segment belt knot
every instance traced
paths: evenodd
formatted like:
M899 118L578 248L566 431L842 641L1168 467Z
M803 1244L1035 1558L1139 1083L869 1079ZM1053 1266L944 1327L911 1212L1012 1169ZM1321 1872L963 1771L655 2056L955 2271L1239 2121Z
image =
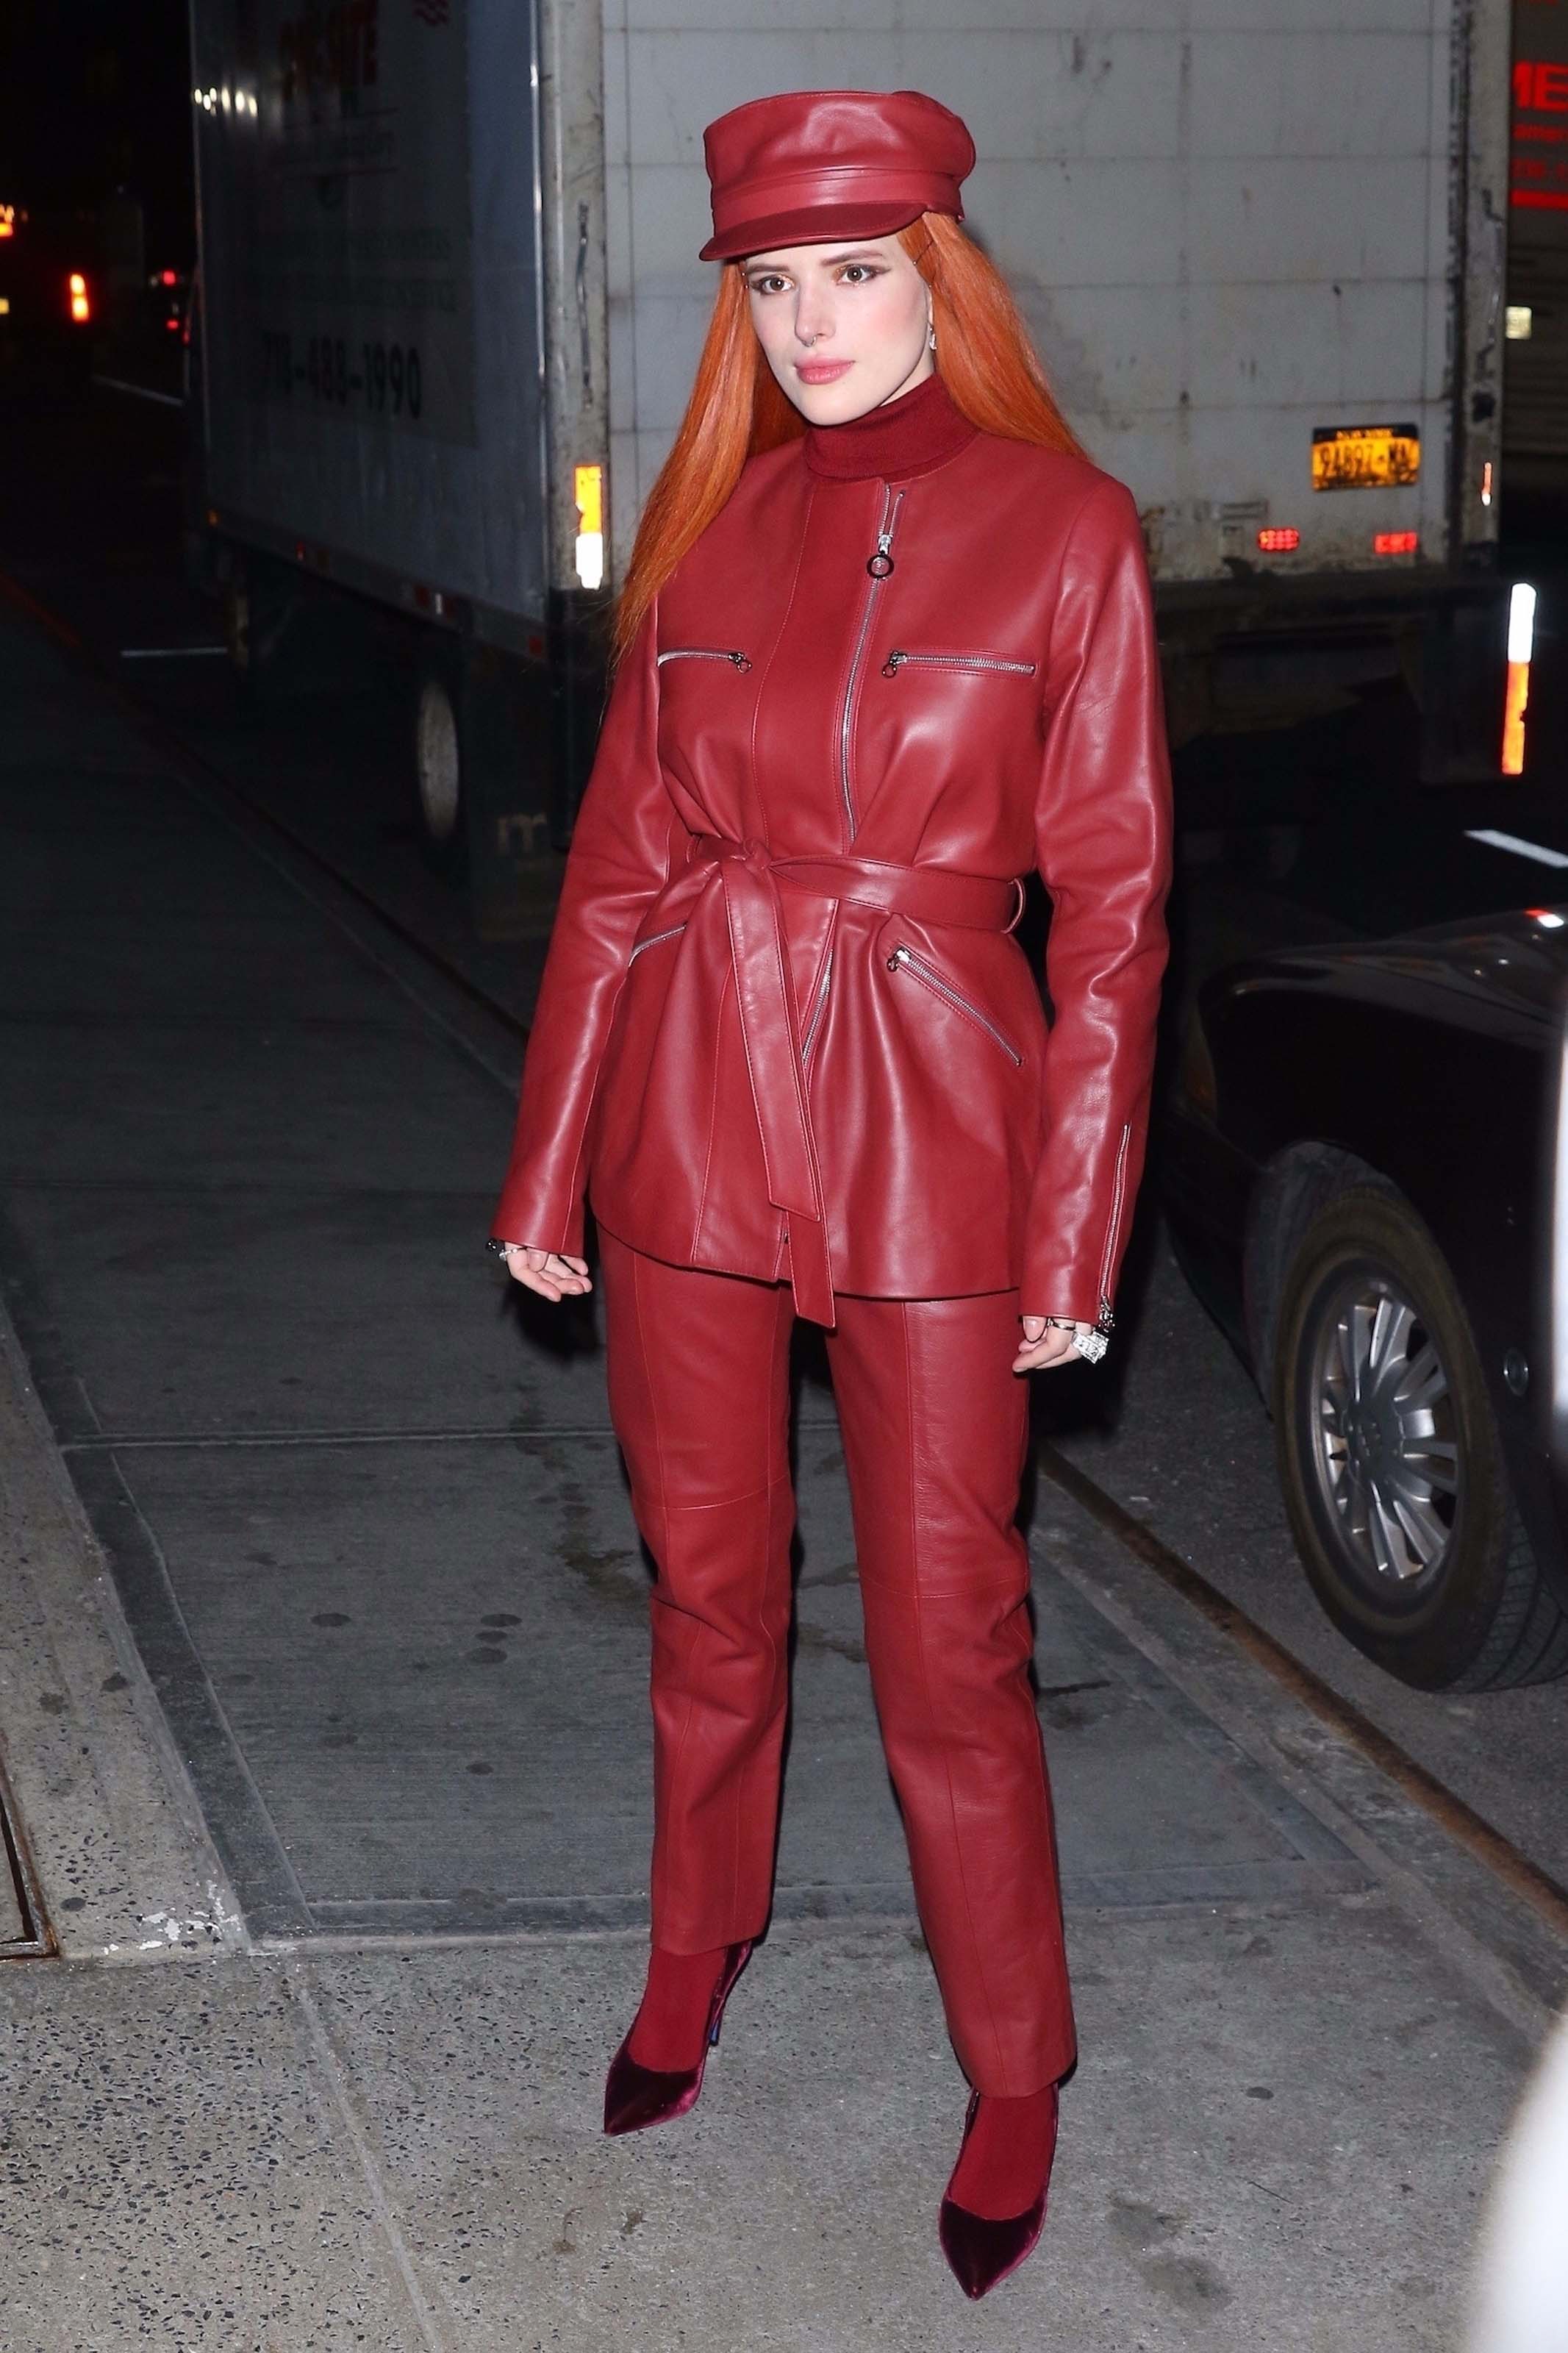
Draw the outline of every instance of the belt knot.
M784 1214L796 1311L829 1326L836 1317L822 1185L803 1068L798 1017L790 981L780 888L941 925L992 931L1012 930L1024 905L1022 882L948 869L865 859L850 853L774 857L765 839L698 833L689 840L687 860L709 862L725 910L737 1008L770 1199Z

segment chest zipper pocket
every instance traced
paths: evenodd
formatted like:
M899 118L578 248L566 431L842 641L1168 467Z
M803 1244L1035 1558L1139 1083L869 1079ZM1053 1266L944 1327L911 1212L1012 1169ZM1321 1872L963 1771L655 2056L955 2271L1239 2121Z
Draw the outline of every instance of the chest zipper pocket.
M1016 1067L1022 1065L1023 1055L992 1019L924 959L904 944L899 944L886 960L889 972L909 974L944 1000L948 1005L987 1034Z
M628 968L645 950L670 940L682 934L688 925L683 923L651 935L633 945L627 960Z
M683 659L714 659L728 662L738 671L749 670L752 665L750 657L742 650L706 647L679 647L658 652L656 665L661 667L667 662Z
M881 676L896 677L902 667L915 665L1033 675L1037 664L985 651L967 651L953 649L894 649L881 667Z

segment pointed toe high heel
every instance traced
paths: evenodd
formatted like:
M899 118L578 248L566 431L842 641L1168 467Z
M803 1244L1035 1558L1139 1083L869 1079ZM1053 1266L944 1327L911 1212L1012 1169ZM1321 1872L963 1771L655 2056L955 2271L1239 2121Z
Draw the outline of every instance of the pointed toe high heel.
M1053 2098L1047 2175L1036 2199L1023 2212L997 2221L974 2213L954 2200L951 2191L959 2168L956 2163L939 2213L939 2240L947 2261L965 2295L975 2301L1022 2264L1036 2244L1042 2231L1056 2133L1056 2105ZM978 2112L981 2094L972 2091L960 2147L960 2160Z
M650 2127L685 2115L695 2104L700 2094L709 2051L718 2044L723 2010L729 1995L751 1955L754 1940L748 1939L726 1947L723 1966L710 2005L701 2054L694 2067L674 2071L652 2070L642 2065L630 2055L630 2030L611 2062L605 2084L604 2133L614 2137Z

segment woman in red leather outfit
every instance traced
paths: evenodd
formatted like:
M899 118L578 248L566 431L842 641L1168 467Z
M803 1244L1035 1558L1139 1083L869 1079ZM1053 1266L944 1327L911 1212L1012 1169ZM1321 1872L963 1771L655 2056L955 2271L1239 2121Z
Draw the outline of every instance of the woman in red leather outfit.
M1131 494L1086 457L1059 417L1003 281L957 225L974 147L960 118L919 92L804 91L737 107L706 132L721 290L686 418L646 509L617 615L618 666L573 845L525 1064L514 1154L492 1230L514 1276L551 1300L584 1292L584 1196L600 1232L611 1414L658 1579L651 1589L655 1819L648 1980L606 2086L607 2131L658 2124L691 2106L725 2000L770 1912L791 1606L786 1348L795 1314L824 1325L851 1487L868 1662L922 1924L971 2098L939 2232L960 2284L979 2296L1038 2238L1057 2129L1057 2084L1076 2059L1047 1769L1031 1693L1027 1552L1014 1522L1026 1441L1026 1373L1101 1353L1144 1155L1170 869L1170 784L1147 570ZM1046 975L1052 1022L1012 933L1032 869L1053 902Z

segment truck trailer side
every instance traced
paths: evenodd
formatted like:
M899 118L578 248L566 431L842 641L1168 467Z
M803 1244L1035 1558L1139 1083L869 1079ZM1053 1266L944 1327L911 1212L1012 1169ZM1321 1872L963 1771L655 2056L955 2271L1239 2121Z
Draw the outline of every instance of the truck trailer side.
M872 0L792 17L711 0L679 0L645 26L632 11L545 0L192 0L203 290L199 347L205 533L227 578L237 652L258 659L309 582L402 615L418 688L426 825L468 845L482 919L496 928L566 839L602 705L604 624L646 497L679 420L712 295L700 129L716 113L773 87L878 85L928 89L971 122L982 157L965 189L966 220L1014 283L1063 406L1093 457L1134 490L1156 589L1172 728L1178 740L1224 723L1237 679L1284 711L1365 679L1402 674L1413 691L1426 777L1495 774L1501 734L1505 584L1497 569L1510 47L1508 12L1451 0L1143 0L1138 10Z

